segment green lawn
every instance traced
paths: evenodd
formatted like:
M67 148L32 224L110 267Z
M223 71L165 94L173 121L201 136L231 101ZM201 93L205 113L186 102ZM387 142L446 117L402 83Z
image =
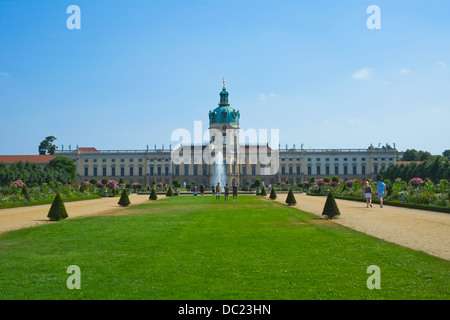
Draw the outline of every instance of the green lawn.
M238 202L224 203L223 198L217 201L211 196L179 196L125 208L129 215L77 218L7 233L0 236L0 299L157 299L172 300L207 299L211 300L258 299L450 299L450 262L385 242L279 203L253 196L241 196ZM65 271L69 265L78 265L81 271L81 289L69 290L65 284L70 274ZM380 267L381 289L368 290L366 282L370 275L366 271L371 264Z

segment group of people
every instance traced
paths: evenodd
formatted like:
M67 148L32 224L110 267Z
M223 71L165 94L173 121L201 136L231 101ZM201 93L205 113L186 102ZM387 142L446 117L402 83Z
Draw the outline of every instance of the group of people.
M380 208L383 208L383 200L386 195L386 184L384 183L382 178L381 177L376 185L376 186L378 197L380 201ZM366 207L372 207L372 188L368 181L365 181L363 190L366 201Z
M222 187L220 184L220 182L218 182L216 186L213 185L211 186L212 194L216 196L216 200L218 200L220 198L222 191ZM233 184L232 188L233 200L237 200L238 196L238 186L237 184ZM226 184L224 188L224 192L225 202L228 202L230 190L230 188L228 184Z

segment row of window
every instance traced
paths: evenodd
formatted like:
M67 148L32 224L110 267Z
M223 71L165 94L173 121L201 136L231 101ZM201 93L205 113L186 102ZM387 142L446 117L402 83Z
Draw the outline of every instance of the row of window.
M346 175L350 174L349 168L351 170L351 174L356 175L360 174L363 175L367 174L366 169L366 165L360 165L360 172L358 172L358 165L349 166L344 164L342 173L339 165L332 166L326 165L324 172L321 165L307 167L307 175L315 175L319 176L323 174L327 176L330 175L338 175L342 174ZM134 176L136 172L138 176L143 176L143 167L141 166L137 167L137 173L134 167L119 167L118 172L115 166L112 165L110 175L107 171L107 167L101 167L101 175L105 176L109 175L114 176L118 175L123 176L127 175ZM295 166L295 173L293 166L285 167L287 166L281 166L281 175L300 175L304 174L301 170L301 166ZM164 174L166 176L170 174L169 167L150 167L149 174L150 176L156 175L160 176ZM98 167L94 166L92 169L92 176L99 176L100 171ZM192 172L194 176L200 175L199 174L198 166L194 164ZM202 175L205 176L209 174L207 166L202 166ZM189 169L190 165L184 165L184 175L188 176L190 171ZM379 165L375 164L373 167L373 173L378 175ZM175 166L175 176L180 176L180 166ZM84 176L89 176L89 168L87 165L84 169ZM247 167L245 165L242 169L242 175L248 175ZM251 175L256 175L256 166L251 166ZM385 165L381 165L381 169L385 170ZM315 172L313 172L313 168L315 168ZM334 170L332 173L332 167Z
M149 159L150 163L156 160L156 162L168 162L171 160L166 158L164 159ZM83 162L88 163L90 159L92 162L97 163L98 159L95 158L91 159L87 158ZM120 163L125 163L126 159L122 158L123 159L119 159ZM127 160L131 163L135 162L133 158L130 158ZM142 158L140 158L136 160L140 163L144 162ZM104 158L103 157L102 162L102 163L106 163L108 159ZM366 161L366 157L362 157L359 161ZM316 162L320 162L322 158L315 158ZM116 159L112 158L114 159L110 159L112 163L116 163ZM312 162L312 158L307 158L307 162ZM325 158L325 162L329 162L331 158ZM343 162L348 161L348 158L342 158ZM334 161L337 162L341 159L338 158L334 158ZM292 162L294 158L288 158L288 161ZM352 161L355 162L357 161L357 158L352 158ZM283 162L286 161L286 158L279 159ZM386 158L380 158L381 161L386 161ZM296 158L296 161L301 161L301 158ZM374 161L378 161L378 158L373 158ZM389 161L393 161L393 158L389 158Z
M171 160L169 159L149 159L150 162L152 162L155 160L158 162L168 162ZM84 160L85 163L88 163L90 159L94 163L98 163L98 160L100 159L94 158L92 159L86 158ZM102 163L106 163L108 160L109 159L104 158L100 160L102 160ZM123 159L119 159L120 164L121 163L125 163L125 160L127 159L121 158ZM136 159L130 158L128 160L130 163L134 163L134 160ZM144 159L140 158L138 159L137 159L139 163L142 163ZM112 158L114 159L110 159L111 162L116 163L116 160L118 159Z
M310 175L316 174L315 175L319 176L323 174L327 176L332 175L338 175L342 174L347 175L350 173L348 164L343 166L343 171L340 170L341 166L337 165L334 166L334 172L331 171L332 167L328 165L325 166L325 172L323 172L323 168L321 165L315 166L315 171L313 174L313 166L307 166L307 174ZM291 175L298 174L296 175L305 174L301 170L301 166L296 166L296 170L295 174L292 166L287 167L287 171L285 166L281 166L281 175ZM351 174L356 175L360 174L365 175L367 174L366 169L366 165L360 165L360 172L358 172L358 165L351 165ZM378 174L379 169L379 165L375 164L373 167L373 173ZM384 170L386 166L381 164L381 168Z
M346 157L340 159L345 162L348 161L348 158ZM340 158L336 158L338 157L334 158L334 162L339 162ZM322 158L316 158L315 161L318 162L322 161ZM365 159L367 158L363 157L359 159L363 162L367 160ZM329 157L323 159L325 159L325 162L329 162L331 158L327 158ZM356 158L352 158L353 163L354 162L356 162L359 160ZM386 158L383 157L379 159L382 161L386 161ZM312 162L312 158L307 158L308 163L309 162ZM288 158L287 157L288 161L292 162L293 160L293 158ZM282 158L280 159L282 162L286 161L286 158ZM374 160L372 161L378 161L378 158L376 157L372 159ZM296 161L301 161L301 158L296 158ZM389 161L393 161L393 158L389 158L388 157Z

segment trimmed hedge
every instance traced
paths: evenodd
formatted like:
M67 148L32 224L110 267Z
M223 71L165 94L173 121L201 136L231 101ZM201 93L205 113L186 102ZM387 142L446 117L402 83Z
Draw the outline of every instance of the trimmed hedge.
M68 216L65 206L63 202L59 193L57 193L52 204L48 214L47 217L52 221L58 221L67 218Z
M293 193L293 192L291 188L289 191L286 199L285 202L286 203L290 206L291 205L295 205L297 202Z
M340 212L338 207L332 194L330 193L329 193L326 200L322 214L323 215L327 216L330 219L335 218L335 217L340 215Z
M130 202L127 190L125 188L122 192L120 199L118 203L118 204L122 206L126 206L130 205Z

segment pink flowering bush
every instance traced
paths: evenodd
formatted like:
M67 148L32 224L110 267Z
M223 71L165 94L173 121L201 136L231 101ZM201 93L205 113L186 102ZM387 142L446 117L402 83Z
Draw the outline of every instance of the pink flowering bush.
M15 186L22 188L24 184L22 180L18 179L20 180L16 180L12 182L12 185Z
M107 187L111 187L109 188L116 189L118 187L119 183L117 181L113 180L109 180L107 183Z
M352 180L348 180L345 182L345 186L349 188L353 187L354 183L354 181Z
M413 178L409 180L409 184L415 187L421 186L425 183L424 182L421 178L417 177Z

